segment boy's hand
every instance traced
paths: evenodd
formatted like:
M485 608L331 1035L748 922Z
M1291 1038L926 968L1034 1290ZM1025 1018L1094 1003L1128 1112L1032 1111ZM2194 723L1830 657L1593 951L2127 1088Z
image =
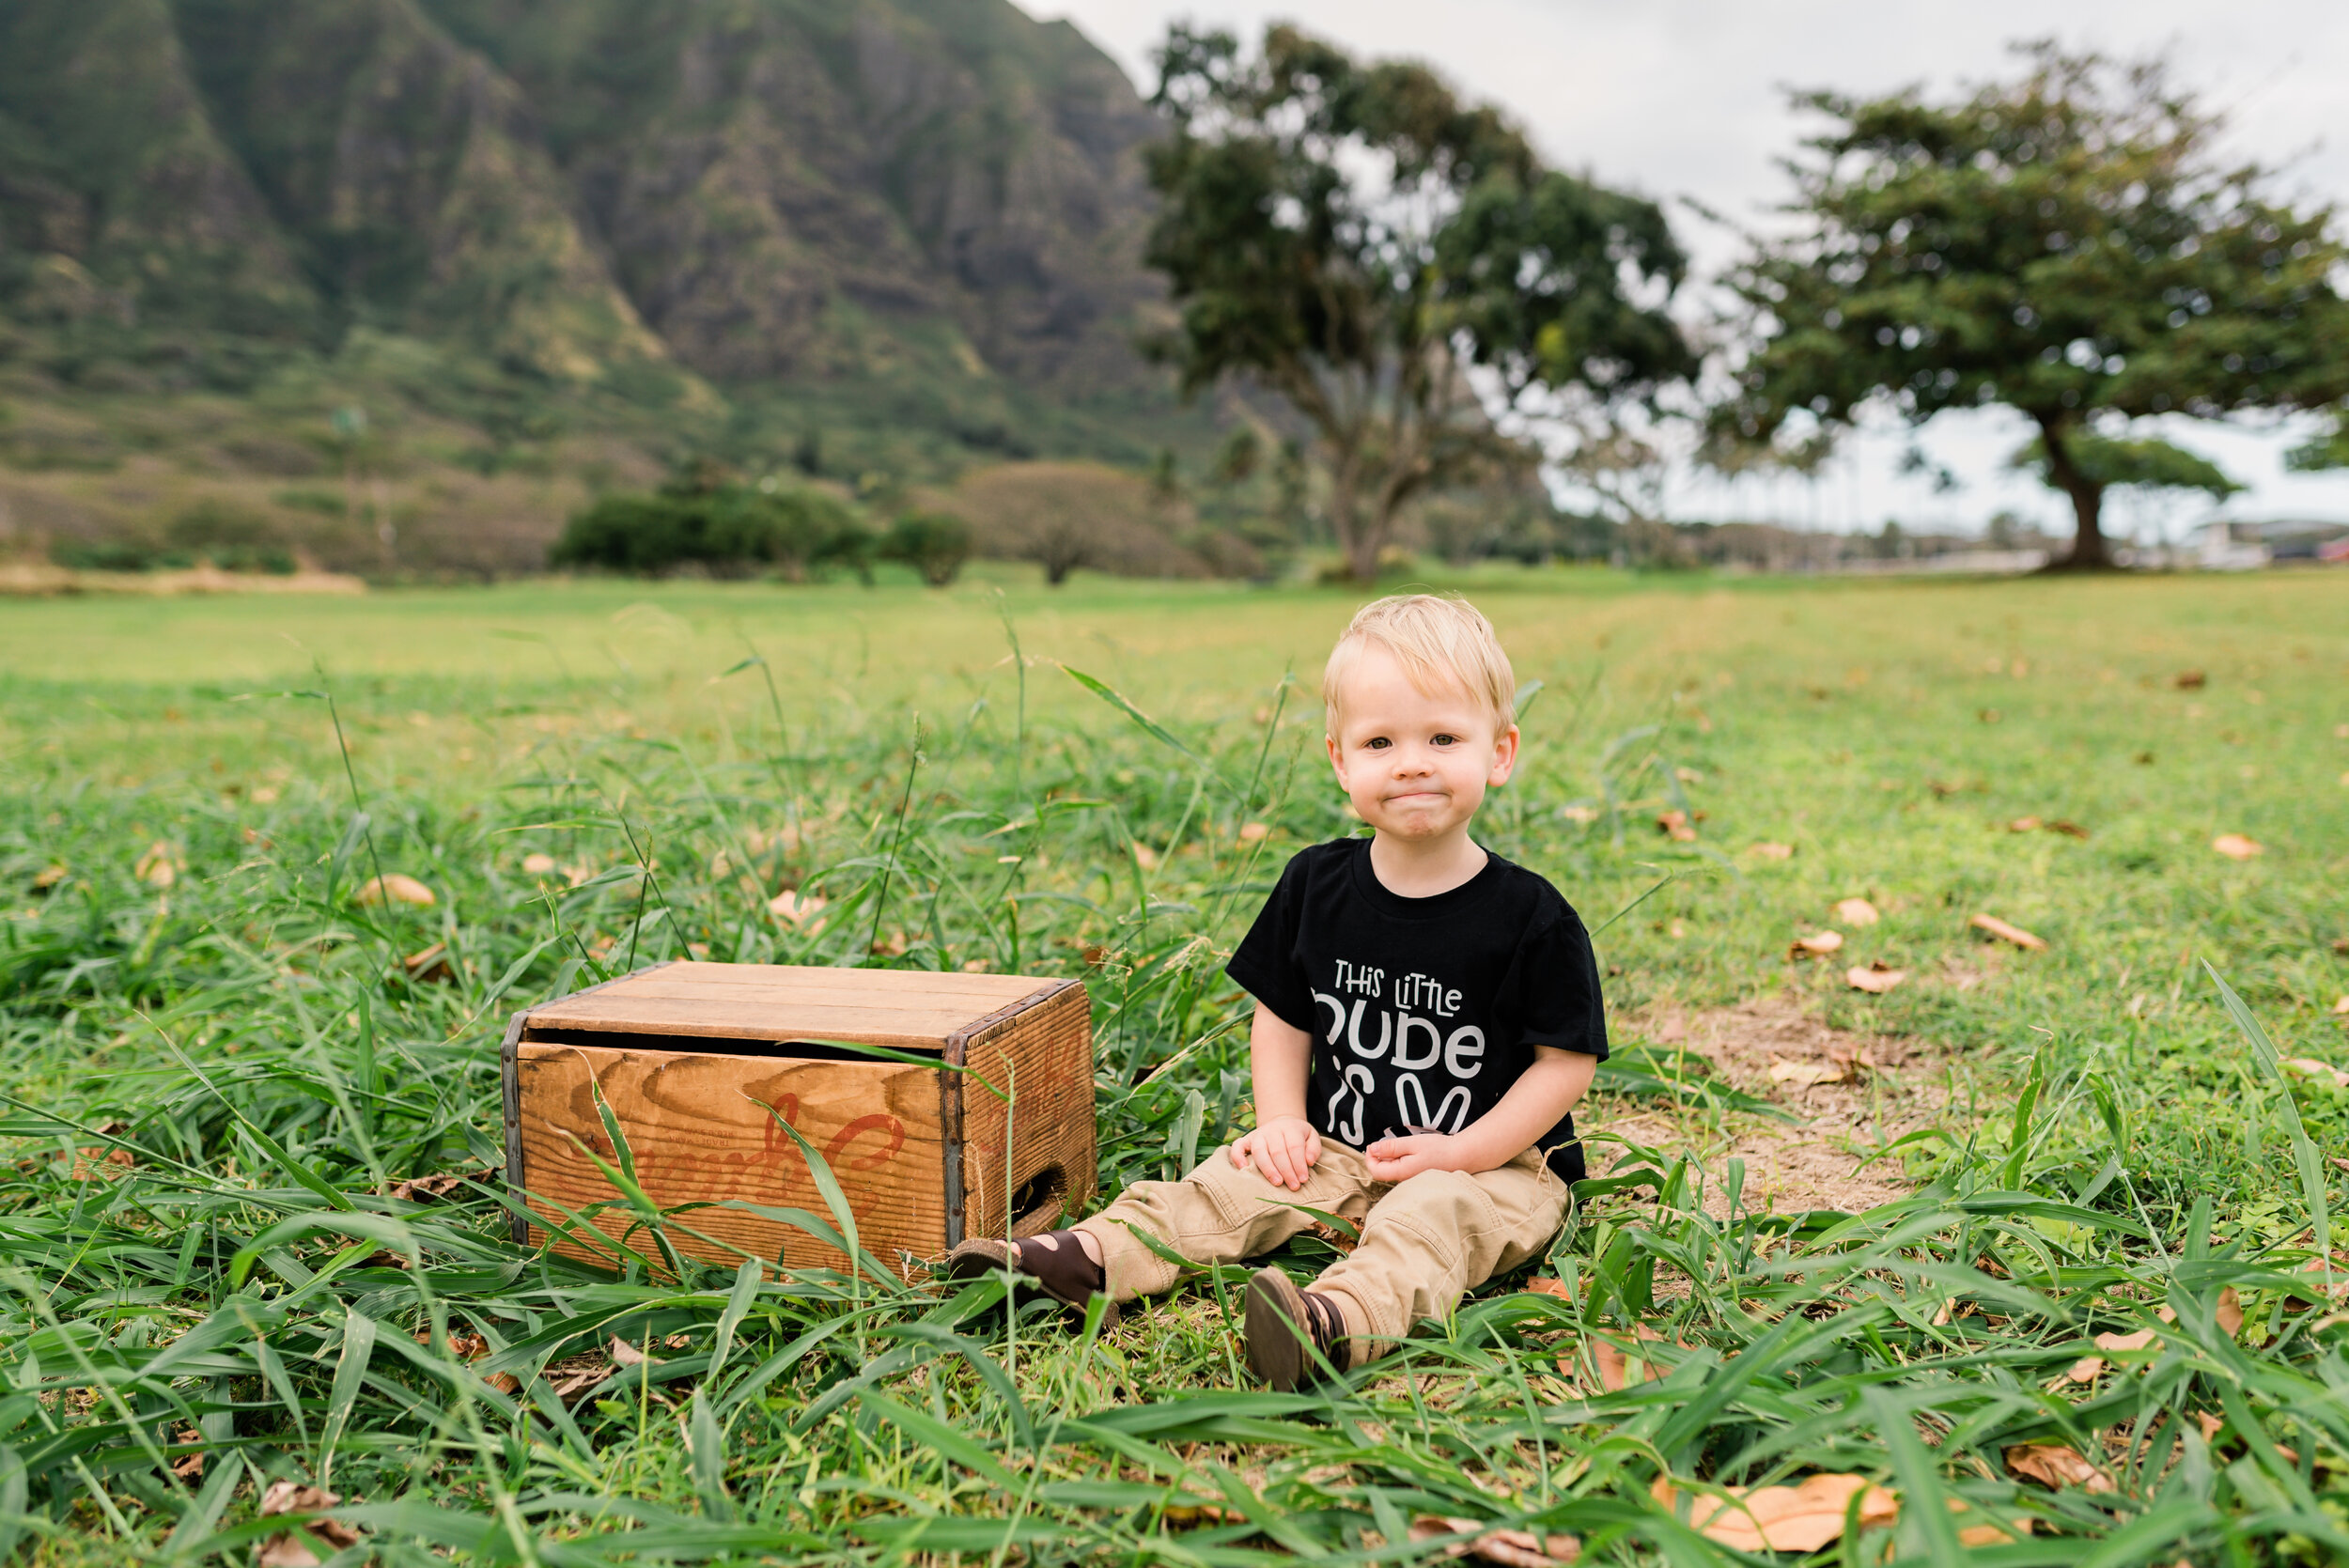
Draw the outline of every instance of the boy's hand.
M1232 1162L1242 1171L1252 1165L1269 1183L1294 1190L1302 1188L1321 1151L1320 1136L1302 1116L1280 1116L1239 1138L1230 1148Z
M1396 1183L1427 1171L1464 1169L1463 1153L1456 1134L1423 1133L1396 1138L1381 1139L1362 1151L1372 1177L1378 1182Z

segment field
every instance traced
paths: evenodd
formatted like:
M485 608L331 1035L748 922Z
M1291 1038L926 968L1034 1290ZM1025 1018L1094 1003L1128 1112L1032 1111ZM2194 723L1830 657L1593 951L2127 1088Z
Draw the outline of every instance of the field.
M1839 586L1553 572L1470 581L1517 659L1527 760L1479 837L1553 878L1598 933L1617 1052L1583 1121L1597 1171L1545 1265L1491 1286L1347 1382L1276 1396L1236 1378L1231 1280L1207 1277L1107 1330L858 1267L590 1271L508 1244L495 1182L394 1189L500 1159L495 1042L513 1006L690 949L738 960L986 969L1084 978L1095 1008L1104 1187L1182 1169L1245 1121L1244 1004L1218 968L1288 850L1350 828L1319 755L1318 661L1354 602L1337 594L1006 579L952 590L549 584L327 601L36 602L0 616L0 1546L38 1561L1405 1561L1480 1546L1491 1560L1713 1561L1799 1540L1841 1562L2315 1563L2349 1556L2349 1384L2339 1256L2349 1038L2349 580L2331 576ZM1797 1157L1814 1144L1874 1206L1812 1207ZM1715 1498L1812 1478L1808 1532L1750 1524L1783 1497ZM1737 1040L1757 1029L1824 1050L1777 1077ZM423 882L430 907L356 899L380 870ZM1980 913L2036 934L2036 951L1970 926ZM1832 927L1840 952L1793 960L1789 943ZM1906 977L1879 995L1846 979L1880 962Z

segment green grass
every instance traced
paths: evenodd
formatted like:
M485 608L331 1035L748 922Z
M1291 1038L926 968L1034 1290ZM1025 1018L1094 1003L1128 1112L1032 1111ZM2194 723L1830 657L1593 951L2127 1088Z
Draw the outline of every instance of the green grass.
M1827 1560L1960 1560L1958 1505L2035 1526L1985 1562L2321 1562L2349 1553L2349 1358L2314 1278L2295 1283L2349 1130L2349 1094L2279 1075L2271 1055L2349 1062L2333 999L2349 990L2349 582L2334 577L1843 586L1541 573L1477 579L1532 697L1524 766L1480 831L1562 887L1600 934L1626 1065L1670 1063L1636 1020L1793 987L1838 1025L1915 1034L1946 1062L1955 1094L1942 1131L1897 1149L1917 1194L1867 1214L1706 1217L1730 1114L1699 1089L1672 1105L1693 1159L1656 1152L1649 1185L1588 1195L1548 1262L1571 1300L1495 1284L1349 1383L1289 1397L1234 1388L1226 1299L1207 1280L1106 1331L1000 1312L994 1289L898 1291L825 1272L600 1276L511 1246L490 1188L427 1204L382 1196L397 1177L481 1169L500 1157L494 1042L510 1008L698 943L723 959L993 969L1084 977L1094 999L1105 1189L1185 1164L1245 1114L1243 1002L1217 968L1289 848L1346 831L1310 692L1347 598L1081 580L1067 590L541 585L337 602L32 602L0 621L0 1079L1 1536L39 1562L248 1559L270 1481L325 1483L381 1561L1263 1561L1281 1555L1416 1560L1420 1514L1576 1533L1593 1561L1723 1560L1650 1493L1862 1472L1902 1496L1900 1523ZM1912 971L1881 1000L1783 952L1855 893L1886 911L1843 955ZM2018 1482L2001 1454L2026 1441L2074 1445L2108 1471L2108 1492ZM661 1357L566 1405L546 1374L617 1335ZM1661 1379L1606 1393L1588 1358L1645 1326ZM2161 1329L2092 1385L2055 1381L2102 1330ZM377 863L433 887L431 909L355 905ZM1992 955L1965 923L1984 909L2042 934L2046 953ZM764 904L783 885L831 900L820 933L778 924ZM1187 749L1173 749L1062 673L1061 660L1117 691ZM439 940L456 960L450 983L410 983L399 958ZM1639 1081L1624 1070L1582 1120L1603 1141ZM2223 1004L2207 959L2278 1048L2264 1056ZM1684 800L1702 836L1673 843L1654 817ZM534 852L590 874L579 888L522 869ZM104 1181L73 1150L109 1146L133 1161ZM2089 836L2007 831L2021 816L2077 823ZM2266 846L2244 863L2209 848L2226 831Z

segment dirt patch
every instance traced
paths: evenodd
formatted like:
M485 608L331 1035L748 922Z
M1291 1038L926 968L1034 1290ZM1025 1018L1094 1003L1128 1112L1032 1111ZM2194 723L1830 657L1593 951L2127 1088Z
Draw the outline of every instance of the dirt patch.
M1781 994L1721 1009L1659 1012L1639 1021L1639 1032L1660 1044L1678 1047L1703 1059L1718 1080L1781 1107L1799 1120L1795 1126L1746 1115L1734 1118L1729 1143L1697 1150L1712 1176L1704 1205L1719 1218L1727 1208L1718 1187L1731 1157L1746 1163L1742 1205L1755 1213L1828 1208L1854 1212L1905 1196L1910 1189L1895 1159L1866 1160L1874 1150L1936 1119L1947 1098L1946 1079L1934 1053L1915 1041L1831 1029L1798 997ZM1618 1128L1646 1143L1640 1124L1668 1121L1651 1114L1625 1118Z

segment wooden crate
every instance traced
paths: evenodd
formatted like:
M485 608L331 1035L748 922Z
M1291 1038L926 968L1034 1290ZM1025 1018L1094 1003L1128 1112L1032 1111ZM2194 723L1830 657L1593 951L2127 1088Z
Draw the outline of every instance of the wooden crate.
M620 1198L581 1145L617 1164L589 1088L597 1083L625 1134L642 1188L661 1207L737 1201L828 1216L803 1154L770 1113L770 1106L822 1155L845 1189L864 1247L885 1262L935 1259L968 1235L1029 1235L1050 1228L1092 1194L1097 1173L1089 1003L1081 983L999 975L676 962L652 967L515 1015L503 1044L507 1183L543 1219ZM842 1267L841 1252L797 1227L728 1207L705 1207L679 1217L683 1223L783 1266ZM871 1045L939 1059L939 1067L860 1056L829 1041ZM1016 1088L1008 1173L1004 1155L1006 1105L972 1078ZM739 1254L677 1235L681 1250L723 1264ZM598 1216L597 1228L618 1238L630 1223L624 1205ZM555 1250L610 1265L614 1260L558 1235ZM517 1217L516 1238L536 1245L548 1230ZM640 1255L659 1256L641 1230L630 1244Z

